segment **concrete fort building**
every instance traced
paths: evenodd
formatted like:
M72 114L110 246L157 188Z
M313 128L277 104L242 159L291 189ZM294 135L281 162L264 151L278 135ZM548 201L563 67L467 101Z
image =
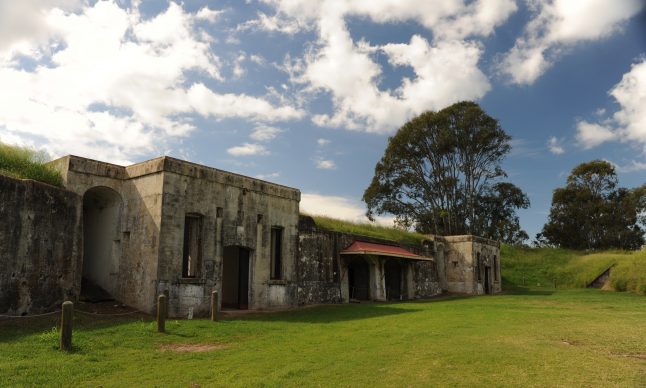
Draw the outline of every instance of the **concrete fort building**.
M0 176L0 215L4 221L0 231L0 314L31 314L55 309L63 299L77 300L89 288L101 290L120 302L153 314L157 294L166 293L169 299L169 315L206 314L209 310L211 291L218 290L221 308L244 309L265 309L323 303L343 303L352 300L405 300L431 297L445 291L470 294L496 293L501 290L498 242L472 236L431 236L417 244L406 244L323 229L311 218L299 215L300 190L168 157L162 157L125 167L74 156L66 156L50 163L63 175L64 190L39 183Z

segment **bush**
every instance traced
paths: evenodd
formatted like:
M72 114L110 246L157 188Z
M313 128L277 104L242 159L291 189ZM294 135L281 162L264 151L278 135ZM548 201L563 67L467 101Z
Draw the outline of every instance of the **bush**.
M62 177L59 172L46 165L47 155L43 152L36 151L32 149L4 144L0 142L0 174L20 179L30 179L61 187L63 183Z

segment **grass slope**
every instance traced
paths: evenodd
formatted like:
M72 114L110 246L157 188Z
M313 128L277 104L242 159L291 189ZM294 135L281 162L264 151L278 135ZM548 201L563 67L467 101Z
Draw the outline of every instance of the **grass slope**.
M0 384L10 386L193 386L389 386L502 386L537 387L554 386L625 387L646 385L646 311L643 297L632 294L605 292L597 290L533 291L522 295L504 295L389 304L361 304L325 306L216 322L201 320L167 322L167 334L156 333L153 321L128 318L110 319L75 315L74 350L70 355L57 350L56 318L48 317L0 321ZM179 353L163 348L179 344L221 345L221 349L200 353Z
M50 184L56 186L62 186L62 179L61 174L45 165L46 155L27 148L18 147L0 143L0 174L20 179L30 179Z
M609 267L614 265L610 279L611 286L618 291L629 291L641 294L646 294L646 251L629 252L617 251L611 251L591 253L553 248L526 248L504 245L501 248L501 268L503 279L507 286L516 287L554 287L555 282L557 287L573 288L584 287Z
M413 244L418 244L428 238L422 234L409 232L405 230L386 227L368 223L356 223L323 216L311 216L318 227L339 232L355 234L371 237Z

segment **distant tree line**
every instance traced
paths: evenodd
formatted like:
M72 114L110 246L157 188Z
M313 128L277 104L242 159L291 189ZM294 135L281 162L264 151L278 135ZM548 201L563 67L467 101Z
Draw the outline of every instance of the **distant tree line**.
M646 184L634 189L619 187L615 167L607 161L595 160L590 162L581 164L574 168L569 176L565 187L557 188L554 192L548 221L536 238L536 245L548 245L581 250L592 250L613 248L626 249L639 249L644 243L644 231L643 227L646 222Z

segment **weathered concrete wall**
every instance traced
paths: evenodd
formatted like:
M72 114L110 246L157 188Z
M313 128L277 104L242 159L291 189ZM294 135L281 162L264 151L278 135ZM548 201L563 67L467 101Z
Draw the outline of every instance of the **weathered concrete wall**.
M310 217L302 217L299 229L298 280L298 304L337 303L348 302L350 298L348 287L348 264L351 257L344 257L339 253L357 240L387 245L398 245L414 253L429 257L433 249L422 246L399 244L391 241L326 230L317 227ZM434 262L396 259L400 263L402 275L401 282L402 299L425 298L441 293L436 266ZM371 300L386 300L385 263L393 258L371 255L351 256L366 261L369 265L369 294Z
M72 156L66 156L50 163L62 173L65 187L83 197L97 189L114 191L121 200L118 225L110 229L110 236L103 236L111 241L111 250L109 259L114 261L110 268L117 268L116 272L103 275L111 278L109 292L118 300L128 305L150 313L154 313L157 284L157 272L159 237L161 219L162 177L163 157L127 167L120 166L98 161ZM83 222L90 228L104 229L104 226L88 224L98 219L87 217ZM85 200L85 214L93 212ZM88 269L85 265L85 277L91 277ZM84 262L92 259L86 256ZM91 254L90 249L84 256Z
M500 268L499 262L500 258L499 243L475 236L467 235L463 236L451 236L439 237L444 243L444 265L446 273L447 288L449 292L473 294L495 293L501 291ZM490 292L485 292L485 277L489 275L490 285ZM481 260L481 265L478 269L477 260L479 256ZM480 280L478 280L478 271L480 271Z
M256 309L289 306L296 303L296 269L298 206L301 193L297 190L218 170L166 157L164 169L162 220L160 233L159 278L159 291L169 290L172 315L185 315L190 307L197 314L208 312L211 290L219 290L222 296L223 251L225 247L237 246L249 250L249 308ZM184 223L186 214L200 215L202 220L202 250L200 267L195 278L182 278ZM283 227L282 258L282 279L270 280L271 227Z
M66 299L76 300L80 286L80 278L75 277L80 271L82 248L82 229L81 222L82 202L79 196L66 190L29 180L17 180L0 175L0 314L31 314L54 310Z

